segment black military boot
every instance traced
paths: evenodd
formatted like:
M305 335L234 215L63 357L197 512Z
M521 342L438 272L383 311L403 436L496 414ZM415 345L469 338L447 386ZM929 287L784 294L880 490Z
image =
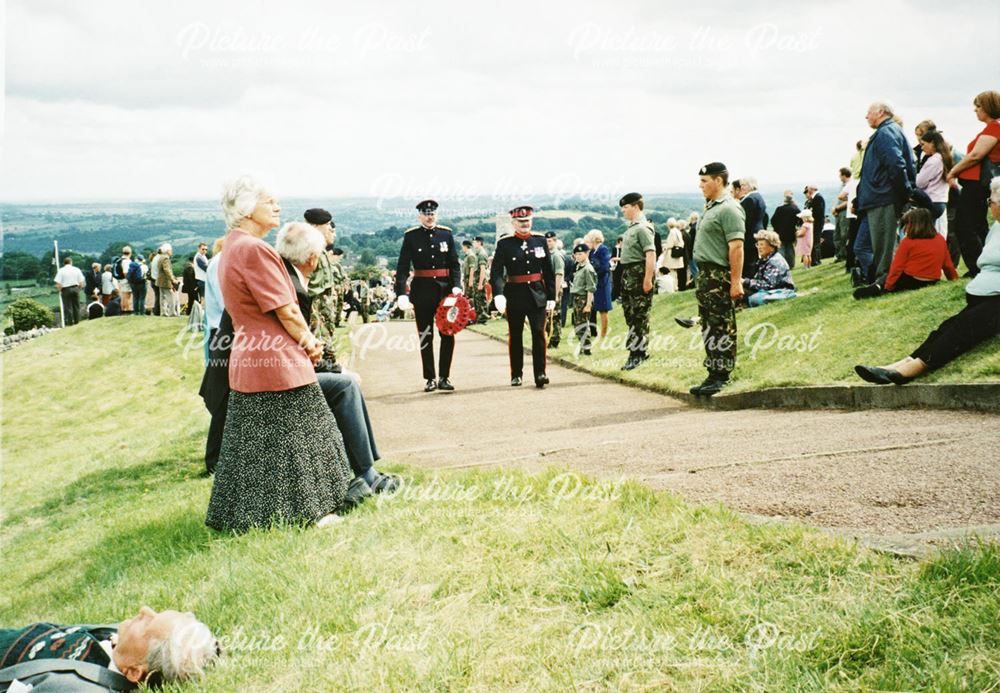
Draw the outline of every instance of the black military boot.
M437 390L437 382L433 379L427 379L425 385L424 392L431 392Z
M641 361L638 357L638 353L634 351L630 351L629 357L625 364L622 366L620 370L627 371L631 370L637 367Z
M522 378L519 376L514 376L511 380L511 386L513 387L517 387L522 385Z
M542 373L535 380L535 384L537 389L542 389L550 382L546 374Z
M441 391L450 392L455 390L454 386L450 382L448 378L445 377L438 380L437 389Z

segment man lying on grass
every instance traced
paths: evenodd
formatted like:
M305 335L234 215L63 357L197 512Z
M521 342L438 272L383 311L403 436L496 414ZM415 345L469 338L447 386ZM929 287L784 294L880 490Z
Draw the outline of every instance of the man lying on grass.
M208 627L196 619L192 613L166 610L159 613L144 605L137 615L114 626L61 626L48 623L37 623L18 629L0 629L0 673L5 673L8 667L17 667L25 671L29 670L23 665L36 664L44 660L68 660L92 664L112 672L110 682L120 681L120 675L133 684L141 682L151 684L181 681L201 675L206 667L220 655L220 648ZM19 669L11 669L16 676ZM22 673L21 681L28 677Z

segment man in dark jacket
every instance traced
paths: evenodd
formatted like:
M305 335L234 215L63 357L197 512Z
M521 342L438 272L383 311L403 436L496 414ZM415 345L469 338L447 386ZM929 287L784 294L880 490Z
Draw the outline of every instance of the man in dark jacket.
M813 185L809 185L803 190L806 198L805 208L811 210L813 214L813 234L812 257L812 265L816 266L820 264L822 255L821 250L823 231L826 219L826 209L825 200L819 192L817 187Z
M778 207L771 218L771 223L781 242L780 253L785 259L790 268L794 268L796 255L795 250L797 228L802 221L797 217L801 210L794 201L792 190L784 190L784 203Z
M743 276L748 279L754 276L758 255L755 236L758 232L767 229L767 212L766 203L757 189L756 179L751 177L744 177L734 184L734 189L738 182L739 190L738 198L745 213L745 227Z

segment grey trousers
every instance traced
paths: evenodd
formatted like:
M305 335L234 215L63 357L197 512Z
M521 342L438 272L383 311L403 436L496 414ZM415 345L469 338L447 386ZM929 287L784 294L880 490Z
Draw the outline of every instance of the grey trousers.
M168 317L177 317L178 313L176 312L175 307L172 290L168 288L159 287L158 291L160 299L160 315Z
M896 213L895 206L890 204L866 210L873 253L872 269L875 281L881 286L885 284L897 244L897 234L899 219Z
M317 380L330 408L334 415L343 438L349 462L355 476L362 476L380 457L376 445L370 419L361 389L356 380L349 375L341 373L317 373Z

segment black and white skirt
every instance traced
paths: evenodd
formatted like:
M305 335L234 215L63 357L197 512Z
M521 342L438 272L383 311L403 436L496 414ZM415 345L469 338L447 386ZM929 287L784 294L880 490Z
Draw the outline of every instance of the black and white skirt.
M221 531L243 532L253 527L268 527L275 523L309 524L337 509L343 501L352 474L348 462L341 433L318 384L312 384L286 391L250 393L230 392L221 449L207 513L206 525Z

